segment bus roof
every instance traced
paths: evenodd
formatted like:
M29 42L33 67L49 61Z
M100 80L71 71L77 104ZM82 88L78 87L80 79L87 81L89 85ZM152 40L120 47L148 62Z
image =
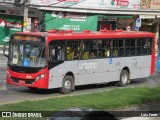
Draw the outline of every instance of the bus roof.
M150 32L136 31L131 31L115 30L102 30L97 32L93 32L88 30L85 30L81 32L74 32L70 30L64 31L50 30L47 32L19 32L15 34L19 34L23 35L40 36L44 36L49 38L46 38L50 41L51 40L68 40L75 39L73 40L78 39L76 40L81 39L96 39L113 38L132 38L149 37L155 37L155 34Z

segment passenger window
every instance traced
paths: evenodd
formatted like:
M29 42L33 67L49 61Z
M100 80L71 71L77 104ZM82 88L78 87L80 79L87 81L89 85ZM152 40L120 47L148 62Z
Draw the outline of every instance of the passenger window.
M125 56L135 56L136 52L136 46L135 48L136 39L126 39L125 42Z
M89 58L92 59L96 58L97 57L96 52L97 51L90 51Z
M88 59L89 57L89 51L84 51L83 54L83 59Z
M91 40L88 40L84 41L84 46L83 59L92 59L97 58L97 41L95 40L89 41Z
M98 40L98 56L101 58L110 57L111 53L111 41L109 40Z
M152 53L153 39L151 38L150 38L147 40L147 51L148 49L147 54L149 55L153 54Z
M120 57L124 56L124 40L122 39L114 39L112 45L113 46L112 49L112 56L115 57Z
M68 41L67 44L67 60L76 60L81 59L83 46L83 42L81 41Z
M139 38L141 39L137 39L137 55L147 55L148 53L148 49L150 45L149 44L148 40L145 38Z

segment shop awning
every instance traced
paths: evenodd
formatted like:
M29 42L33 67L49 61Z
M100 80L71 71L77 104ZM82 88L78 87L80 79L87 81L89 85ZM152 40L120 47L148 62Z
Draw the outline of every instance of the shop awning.
M139 18L144 19L155 19L156 16L154 15L139 15Z
M41 7L40 6L36 7L37 9L42 10L57 11L61 11L74 12L85 13L89 13L104 14L110 14L114 15L115 14L124 15L128 14L129 15L160 15L160 10L153 10L149 9L151 10L143 9L120 9L122 8L118 9L114 9L102 8L101 9L97 8L81 8L77 7L79 8L69 7Z
M133 15L100 15L102 14L98 15L98 18L133 18Z

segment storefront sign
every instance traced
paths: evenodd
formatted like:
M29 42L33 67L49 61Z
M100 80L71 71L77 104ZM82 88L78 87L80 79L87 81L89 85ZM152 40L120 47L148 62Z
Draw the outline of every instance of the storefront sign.
M151 9L151 0L141 0L140 3L140 8L143 9Z
M16 15L16 17L4 15L1 15L0 20L0 34L1 32L0 39L0 44L3 44L8 41L11 34L17 32L21 32L22 30L22 24L23 18L21 17L17 17Z
M143 9L160 9L160 0L30 0L30 5L38 5L43 6L47 5L46 6L50 5L51 6L64 7L68 6L72 7L89 8L93 7L100 8L104 7L107 8L126 8L130 9L134 8ZM1 3L14 3L15 0L0 0ZM24 0L21 0L21 2L22 4Z
M160 10L160 0L141 0L140 3L140 8L143 9L155 9Z
M53 12L51 13L47 13L46 16L46 30L55 29L62 30L66 30L81 31L87 29L94 31L98 30L97 29L97 23L98 17L96 15L88 16L84 14L73 13L59 12Z
M140 8L140 0L108 0L111 1L111 4L107 3L109 4L108 8L130 8L128 9L136 8Z
M0 7L0 10L5 11L0 13L2 14L13 15L19 16L23 16L24 15L23 10L23 8L21 7L12 7L2 6L4 7ZM38 10L33 8L30 8L28 12L29 17L38 17Z
M60 7L65 7L67 6L72 7L87 8L104 8L102 7L107 8L140 8L140 0L31 0L30 3L32 5L42 5L40 6L48 5Z
M137 27L141 27L141 18L137 18L136 21L136 25Z
M10 9L6 11L7 14L12 15L18 15L18 16L22 14L20 9L15 10L17 9Z
M137 31L139 31L139 27L135 26L134 25L134 30Z
M15 0L0 0L0 2L9 3L14 3Z
M22 31L28 32L31 31L31 18L27 18L26 29Z
M160 0L152 0L151 3L151 9L155 9L160 10Z
M117 24L117 28L122 29L127 27L125 26L131 25L133 25L135 21L135 19L133 17L132 19L126 18L120 18L119 20L118 18ZM132 27L133 26L131 26L131 27Z
M128 6L129 4L129 0L112 0L111 3L112 5L117 6Z

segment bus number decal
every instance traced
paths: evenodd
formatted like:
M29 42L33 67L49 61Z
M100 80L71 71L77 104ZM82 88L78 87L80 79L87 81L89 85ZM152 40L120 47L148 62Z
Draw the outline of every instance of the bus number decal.
M23 65L24 66L26 67L29 66L29 61L28 60L24 60Z
M109 64L112 64L112 58L109 58Z
M85 69L93 69L97 68L98 65L96 61L86 61L79 63L79 69L82 69L80 70Z

